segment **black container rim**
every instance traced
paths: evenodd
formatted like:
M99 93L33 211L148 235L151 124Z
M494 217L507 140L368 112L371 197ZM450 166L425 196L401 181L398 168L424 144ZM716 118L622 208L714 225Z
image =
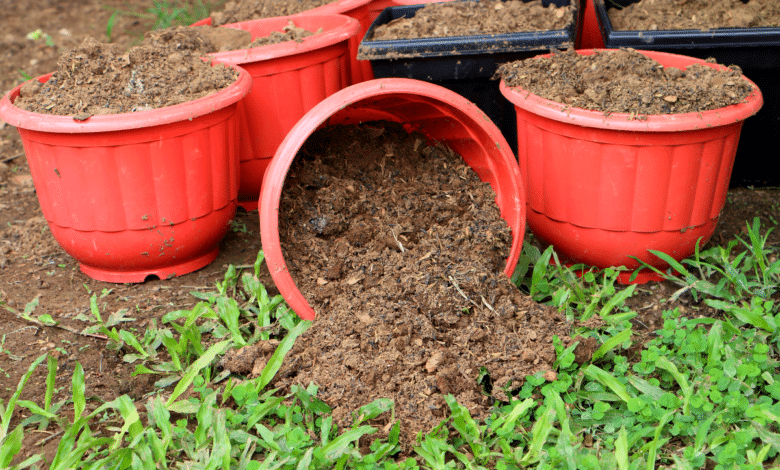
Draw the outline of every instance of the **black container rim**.
M682 30L642 30L620 31L614 30L608 15L605 0L593 0L606 48L629 47L637 49L651 49L661 46L670 47L706 49L711 48L737 48L767 46L780 46L780 27L732 28L718 28L707 30L686 29Z
M567 0L567 5L574 5L572 16L567 27L562 29L512 33L408 39L403 39L372 41L365 39L372 35L375 28L393 19L412 16L418 10L426 6L425 4L418 5L389 7L382 11L373 22L361 40L358 56L360 60L373 60L434 57L530 51L537 50L548 50L552 47L563 49L574 45L579 19L579 0ZM455 0L459 1L474 1L472 0Z

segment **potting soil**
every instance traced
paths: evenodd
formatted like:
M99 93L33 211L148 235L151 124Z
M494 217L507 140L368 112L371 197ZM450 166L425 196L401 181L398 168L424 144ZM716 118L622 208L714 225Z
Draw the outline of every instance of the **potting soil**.
M503 1L499 0L431 3L418 10L412 18L399 18L376 28L370 40L411 39L429 37L463 36L563 29L571 22L574 10L573 6L558 7L552 2L545 8L539 0L524 3L520 0Z
M407 133L399 123L377 122L356 126L331 126L313 134L299 153L286 178L279 211L280 241L292 279L317 313L313 326L298 340L278 374L275 386L318 384L320 398L335 407L334 418L349 424L352 410L377 398L393 398L396 414L411 441L418 430L428 430L449 413L443 394L452 394L477 418L487 417L493 404L508 400L508 393L522 385L525 375L551 370L554 359L553 334L568 342L569 326L555 310L537 304L521 293L503 272L513 237L508 226L500 216L493 191L456 153L418 133Z
M776 0L751 0L746 3L740 0L684 0L680 1L660 0L641 0L624 8L609 8L608 14L614 30L672 30L687 29L704 30L718 28L739 28L776 27L780 26L780 3Z
M252 42L248 47L258 47L290 41L302 42L304 38L324 32L322 28L315 32L310 31L300 27L296 26L292 20L288 20L288 25L283 28L283 31L273 31L269 36L263 37L259 37Z
M632 49L600 51L591 55L582 55L572 50L554 53L548 57L536 57L501 65L496 73L511 87L518 87L547 99L577 108L600 111L606 113L626 113L638 116L698 112L716 109L741 102L751 93L752 87L736 66L723 72L701 64L694 64L683 70L671 67L663 67L656 61Z
M252 35L247 31L239 29L225 27L205 26L194 27L180 26L146 32L142 45L157 46L167 48L173 52L186 52L201 56L214 53L265 46L294 40L299 43L306 37L322 32L321 30L314 32L297 27L291 19L282 31L272 31L269 35L252 40Z
M65 53L59 58L57 70L45 84L32 80L23 86L19 97L14 104L25 110L46 114L72 116L76 119L85 119L93 115L115 114L160 108L190 101L209 95L232 84L238 76L238 71L219 63L213 66L196 55L185 52L171 52L165 47L143 45L134 47L126 51L114 45L102 43L87 37L81 45Z
M214 26L265 18L292 15L318 7L332 2L335 0L240 0L227 2L222 10L211 14L212 22Z

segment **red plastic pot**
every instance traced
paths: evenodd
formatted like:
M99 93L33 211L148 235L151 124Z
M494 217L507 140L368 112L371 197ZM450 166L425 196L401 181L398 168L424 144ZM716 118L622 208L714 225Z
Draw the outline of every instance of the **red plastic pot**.
M358 47L363 35L373 21L381 10L374 13L370 6L373 0L338 0L297 14L292 16L325 15L342 14L353 18L359 21L359 30L349 40L350 75L349 84L359 83L373 78L373 74L371 70L370 64L361 62L356 60ZM192 24L192 26L212 25L212 19L209 17ZM235 25L224 25L234 27Z
M253 89L239 105L241 131L239 204L248 210L256 209L264 172L277 148L294 124L311 108L325 98L349 85L348 41L357 34L360 27L358 20L342 15L308 15L270 18L232 24L224 26L249 31L253 38L268 36L272 31L281 31L292 18L297 26L313 31L322 28L324 32L307 37L300 43L292 41L256 48L216 53L210 55L222 62L239 65L249 73L253 80Z
M667 265L646 250L658 250L680 260L693 254L698 240L704 243L711 237L724 204L742 122L760 109L764 99L757 87L743 103L700 113L648 116L646 120L631 120L627 114L610 114L567 107L517 88L508 88L502 80L500 87L505 97L515 105L518 124L518 157L525 184L529 228L543 241L553 245L558 253L570 260L598 267L623 266L634 269L641 265L631 255L661 269ZM695 63L721 68L698 59L674 54L639 51L664 65L683 69ZM651 279L644 275L639 282ZM579 53L592 54L592 49Z
M583 13L582 29L578 48L591 49L604 48L605 44L600 25L593 1L595 0L582 0L583 8Z
M239 78L232 85L207 97L174 106L132 113L94 116L84 121L76 121L72 117L47 115L25 111L11 104L19 95L21 84L0 100L0 118L19 129L43 214L55 239L66 252L79 261L82 272L97 280L120 283L144 281L149 275L164 279L192 272L208 264L218 255L218 243L226 233L235 211L238 188L238 128L237 104L250 90L252 82L247 72L239 69ZM37 79L43 83L50 79L50 74Z
M444 143L461 155L483 181L489 182L497 195L496 202L503 217L512 229L513 242L504 273L512 275L521 250L525 226L525 205L522 179L514 157L501 133L478 107L456 93L434 84L408 79L390 78L373 80L352 86L329 97L310 110L293 128L279 147L265 175L260 202L261 239L266 261L275 284L291 308L303 319L314 319L315 312L296 286L287 269L280 244L279 231L279 204L287 172L298 151L313 132L322 126L355 123L377 120L387 120L403 123L407 129L420 131L432 140Z

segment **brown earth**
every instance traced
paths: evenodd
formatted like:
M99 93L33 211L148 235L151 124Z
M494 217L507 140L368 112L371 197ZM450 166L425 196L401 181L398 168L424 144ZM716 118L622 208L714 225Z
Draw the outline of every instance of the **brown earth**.
M751 0L747 2L740 0L682 0L678 1L662 0L641 0L624 8L608 8L608 14L614 30L649 30L700 29L732 28L780 27L780 4L775 0Z
M280 372L279 385L318 383L322 399L336 406L334 417L338 422L346 419L357 404L383 397L394 398L397 415L411 440L418 431L430 429L440 421L447 409L441 394L452 394L477 418L486 418L495 400L509 401L506 393L521 385L526 375L551 370L555 355L551 337L556 334L568 343L569 325L556 312L533 302L520 292L503 272L513 237L495 202L495 193L454 153L441 145L431 146L423 134L409 134L398 124L377 122L358 126L333 126L312 135L289 171L280 205L280 240L292 278L318 314L314 327L300 338ZM486 394L477 379L483 373L493 382L491 392Z
M229 263L246 268L253 264L260 246L257 213L239 212L229 233L220 245L220 255L212 264L194 273L164 281L151 281L135 285L118 285L93 280L81 273L75 260L63 252L53 239L42 216L18 134L12 126L0 122L0 302L0 345L0 400L7 401L20 378L35 358L47 352L59 360L54 402L68 399L71 376L76 361L84 367L86 384L87 407L91 409L125 392L138 401L155 392L154 379L147 375L130 377L136 365L123 362L121 352L108 349L104 338L79 334L89 323L80 319L81 314L88 315L91 294L97 295L98 307L105 316L125 309L131 319L121 327L141 334L169 311L192 308L197 301L189 292L214 290L215 282L222 279ZM114 7L143 13L152 3L145 0L31 0L27 2L0 0L0 19L5 31L0 37L0 84L3 94L24 80L21 71L33 77L54 71L59 54L76 46L88 36L101 37ZM769 238L769 245L776 250L779 245L780 193L777 188L738 188L730 190L718 227L711 243L723 244L737 236L745 237L745 221L760 216L763 227L775 227ZM648 337L660 324L660 311L678 306L689 315L716 315L709 308L686 295L674 303L664 302L678 287L668 282L640 286L631 303L639 314L635 330ZM111 40L125 48L139 41L155 20L121 15L116 22ZM50 462L58 444L57 429L52 425L49 429L26 436L22 453L25 457L42 451ZM42 403L45 387L46 367L39 367L25 388L22 398ZM29 302L37 298L39 302L31 317L47 314L60 323L58 327L43 326L22 318L21 313ZM346 411L366 402L348 403L331 396L329 404ZM25 35L39 28L51 37L51 46L44 40L30 40ZM333 341L340 341L357 332L332 330ZM272 295L277 293L267 272L260 276Z
M100 42L88 37L80 46L62 54L56 71L45 84L35 80L29 81L21 88L19 98L13 103L20 108L36 113L67 116L82 120L94 115L115 114L155 109L183 103L207 96L227 87L237 79L238 73L235 69L219 63L212 64L191 53L171 52L167 46L143 45L135 46L126 51L117 46Z
M248 47L258 47L275 44L288 41L294 41L301 43L304 38L323 32L322 28L315 32L296 26L292 20L288 20L288 25L284 27L282 32L276 31L272 32L269 36L255 39Z
M211 12L212 24L217 25L221 25L263 18L292 15L330 3L332 0L241 0L237 1L228 1L222 10Z
M698 112L716 109L741 102L752 92L752 85L746 81L738 68L720 71L704 65L692 64L684 70L672 67L663 67L656 61L632 49L609 50L587 55L579 54L572 49L543 57L536 57L501 65L496 73L511 87L518 87L547 99L577 108L600 111L606 113L629 113L637 115L654 115Z
M437 37L501 34L526 31L538 31L564 29L571 21L575 10L573 6L558 7L551 2L548 7L542 6L541 0L536 0L526 3L519 0L502 1L498 0L487 0L478 2L457 2L431 3L416 11L412 18L399 18L376 28L371 39L376 40L408 39Z

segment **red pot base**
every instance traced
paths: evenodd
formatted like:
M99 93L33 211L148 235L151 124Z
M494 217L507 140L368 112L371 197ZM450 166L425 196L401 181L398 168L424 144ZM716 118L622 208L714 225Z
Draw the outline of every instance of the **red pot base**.
M140 283L145 281L151 276L155 276L162 281L193 272L206 266L212 262L218 255L220 249L216 245L212 250L202 256L179 263L168 266L147 270L129 271L125 270L119 271L88 266L82 263L78 266L83 273L91 278L101 281L115 283Z
M626 255L627 253L661 270L668 268L667 264L648 251L652 249L665 253L678 260L686 258L695 252L696 242L701 239L700 245L704 244L713 234L718 218L713 219L703 225L675 231L641 232L612 231L595 228L580 227L570 223L555 220L530 208L526 211L528 224L533 228L534 235L545 244L553 245L563 261L577 260L571 264L580 263L602 269L613 266L624 266L630 270L623 277L627 283L632 271L640 267L640 263ZM647 282L661 278L649 276L642 276Z

